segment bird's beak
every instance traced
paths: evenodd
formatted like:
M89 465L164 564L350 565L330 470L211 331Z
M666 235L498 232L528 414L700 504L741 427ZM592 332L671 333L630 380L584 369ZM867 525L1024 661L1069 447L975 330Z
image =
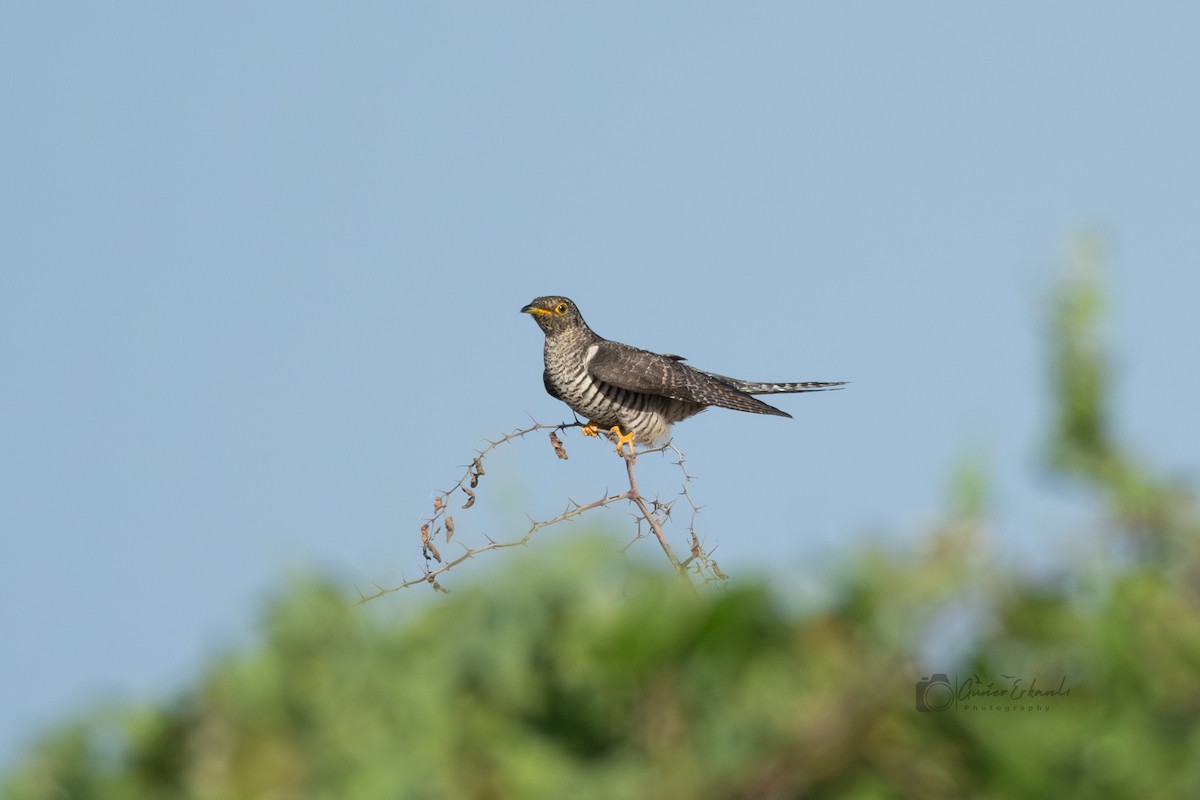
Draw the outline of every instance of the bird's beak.
M535 315L549 315L553 313L548 310L531 305L527 305L521 309L521 313L527 313Z

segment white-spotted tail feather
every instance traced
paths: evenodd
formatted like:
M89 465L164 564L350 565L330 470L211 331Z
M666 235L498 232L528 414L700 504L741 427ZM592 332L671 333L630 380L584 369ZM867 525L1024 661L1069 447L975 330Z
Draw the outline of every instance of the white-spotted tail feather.
M750 394L774 394L814 392L836 390L841 388L848 382L822 382L818 381L796 382L759 382L747 381L708 372L705 373L732 386L743 392Z

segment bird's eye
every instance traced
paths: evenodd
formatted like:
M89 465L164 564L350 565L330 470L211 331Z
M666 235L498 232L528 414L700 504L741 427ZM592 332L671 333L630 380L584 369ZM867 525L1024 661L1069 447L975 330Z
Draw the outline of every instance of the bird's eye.
M555 313L561 316L566 314L568 310L568 304L564 302L558 304L555 308Z

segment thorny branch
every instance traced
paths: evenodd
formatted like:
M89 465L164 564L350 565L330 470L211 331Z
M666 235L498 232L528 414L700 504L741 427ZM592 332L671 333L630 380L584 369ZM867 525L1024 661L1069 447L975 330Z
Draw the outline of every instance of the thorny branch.
M446 560L439 551L435 539L445 531L445 543L449 544L456 531L455 519L447 511L453 495L461 491L466 498L461 510L471 509L477 498L476 489L485 473L484 460L493 450L538 431L549 430L549 440L558 458L567 461L568 455L558 433L573 427L583 427L579 421L554 425L539 423L535 419L532 426L514 431L488 444L478 452L457 482L435 496L432 516L423 520L420 529L422 553L425 559L423 576L388 587L375 586L376 591L370 594L360 593L360 604L397 591L424 583L441 592L448 592L438 581L439 576L480 553L525 545L540 529L570 520L592 510L623 502L631 503L635 508L636 534L623 550L644 536L643 523L648 526L673 568L690 587L694 577L705 584L727 579L696 532L695 519L700 509L691 496L689 489L694 477L686 470L684 454L670 443L632 455L624 454L629 489L616 494L607 494L591 502L580 503L570 498L563 512L552 518L541 520L530 519L529 527L520 538L498 541L484 534L487 543L474 548L459 542L462 551L456 558ZM637 483L635 467L638 456L669 452L674 454L683 478L681 491L668 501L648 500L642 495ZM690 510L688 529L690 556L681 561L671 547L664 527L670 520L673 507L680 498L685 499Z

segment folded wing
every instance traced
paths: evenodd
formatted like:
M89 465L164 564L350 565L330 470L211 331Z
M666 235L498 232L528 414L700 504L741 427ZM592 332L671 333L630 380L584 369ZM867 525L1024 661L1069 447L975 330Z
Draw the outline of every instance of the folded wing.
M625 390L708 406L717 406L745 412L786 416L790 415L753 397L720 377L697 370L683 363L679 356L664 356L616 342L602 341L589 347L588 371L594 379Z

